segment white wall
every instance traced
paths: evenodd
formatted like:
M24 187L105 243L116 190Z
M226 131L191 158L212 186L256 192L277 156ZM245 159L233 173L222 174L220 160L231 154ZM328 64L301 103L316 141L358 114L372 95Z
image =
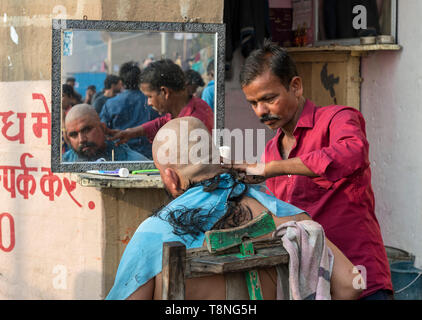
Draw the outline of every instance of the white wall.
M40 130L41 136L36 134L37 114L51 114L51 81L34 81L0 82L0 117L11 124L9 128L2 122L0 126L0 293L0 299L99 299L104 297L103 280L103 248L104 244L103 207L100 191L93 188L85 188L76 183L76 179L70 174L55 174L50 172L50 146L48 140L51 131L47 128ZM7 138L20 133L22 140L11 141ZM22 122L17 119L18 114L25 116ZM47 117L43 117L41 123L48 124ZM10 117L3 116L10 113Z
M374 53L362 59L361 71L363 79L361 95L361 110L366 120L367 133L370 144L370 154L372 170L372 180L376 202L376 212L381 228L385 244L408 251L416 255L416 266L422 266L422 196L421 192L422 174L422 107L420 101L420 97L422 90L422 47L421 43L422 33L420 26L420 18L422 11L422 1L418 0L399 1L398 28L398 42L404 49L400 52L382 52Z

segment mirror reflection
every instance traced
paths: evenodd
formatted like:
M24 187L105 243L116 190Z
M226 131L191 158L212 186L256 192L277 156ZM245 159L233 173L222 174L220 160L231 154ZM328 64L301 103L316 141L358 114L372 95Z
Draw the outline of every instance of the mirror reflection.
M61 126L62 130L61 153L61 162L104 162L115 161L122 162L131 161L152 162L151 143L159 128L173 118L184 116L194 116L202 120L211 132L214 124L214 102L216 94L214 85L215 63L215 33L141 32L115 32L84 30L67 30L62 32L62 60L61 83L62 96L61 107Z

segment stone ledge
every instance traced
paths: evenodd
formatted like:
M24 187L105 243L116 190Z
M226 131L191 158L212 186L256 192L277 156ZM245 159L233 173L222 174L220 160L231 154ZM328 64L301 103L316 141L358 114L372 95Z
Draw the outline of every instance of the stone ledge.
M119 177L85 173L81 173L79 174L75 174L77 182L84 187L111 188L164 188L160 175L145 175L141 174L137 175L131 175L126 178Z

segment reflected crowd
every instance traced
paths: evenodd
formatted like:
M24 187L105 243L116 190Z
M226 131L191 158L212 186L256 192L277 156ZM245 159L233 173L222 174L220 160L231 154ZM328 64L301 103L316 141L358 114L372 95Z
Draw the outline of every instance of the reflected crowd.
M174 59L167 59L155 60L152 53L141 63L132 60L122 64L116 74L109 74L105 77L102 88L97 91L97 86L93 84L86 87L84 97L77 90L78 79L72 76L68 77L62 87L62 161L67 162L94 161L152 161L152 142L159 129L170 120L181 117L190 116L200 119L211 133L214 122L214 61L211 57L208 62L206 70L195 70L194 59L183 64L177 52Z

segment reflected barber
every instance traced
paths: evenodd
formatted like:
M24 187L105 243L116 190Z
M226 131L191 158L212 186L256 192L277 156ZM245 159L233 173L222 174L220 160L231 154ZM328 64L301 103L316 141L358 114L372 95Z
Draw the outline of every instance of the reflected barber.
M203 100L190 95L186 87L186 81L184 73L180 67L172 61L168 59L163 59L150 64L143 70L140 78L141 90L148 99L148 104L160 113L161 117L155 119L135 127L128 128L124 130L108 130L112 140L116 140L116 145L126 143L132 139L139 137L146 137L152 142L159 129L172 119L190 116L197 118L203 122L211 134L214 123L214 115L210 106Z

